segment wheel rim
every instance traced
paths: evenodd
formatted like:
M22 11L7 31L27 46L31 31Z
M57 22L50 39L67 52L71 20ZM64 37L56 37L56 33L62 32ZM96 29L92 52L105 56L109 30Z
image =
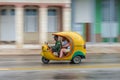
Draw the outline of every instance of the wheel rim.
M76 63L80 63L81 61L81 57L80 56L76 56L75 58L74 56L73 62Z
M43 63L48 63L49 61L49 60L43 57L42 59Z
M43 58L44 62L48 62L50 60L44 59Z

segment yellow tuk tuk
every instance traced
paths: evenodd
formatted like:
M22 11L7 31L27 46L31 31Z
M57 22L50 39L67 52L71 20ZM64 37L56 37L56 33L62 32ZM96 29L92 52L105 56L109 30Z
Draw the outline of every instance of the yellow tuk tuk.
M61 58L57 57L59 56L54 55L50 48L49 48L48 44L44 44L42 47L42 53L41 51L42 61L44 64L48 64L50 60L55 60L59 61L64 60L68 60L75 64L79 64L81 61L81 59L85 59L86 57L86 46L85 42L80 34L79 34L75 32L56 32L58 33L53 33L53 35L56 35L60 37L64 37L69 40L70 44L70 51L66 54L68 55L66 55Z

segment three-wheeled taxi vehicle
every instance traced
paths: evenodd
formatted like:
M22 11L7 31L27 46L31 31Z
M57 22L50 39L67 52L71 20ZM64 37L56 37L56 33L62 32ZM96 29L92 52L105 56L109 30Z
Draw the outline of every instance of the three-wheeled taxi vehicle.
M70 51L66 53L68 54L66 55L61 58L57 57L59 56L54 55L50 48L49 48L48 44L44 44L42 47L42 51L41 54L42 58L42 62L45 64L48 64L50 60L55 60L59 61L64 60L62 61L67 60L68 60L75 64L79 64L81 61L81 59L85 59L86 57L86 46L85 42L80 34L79 34L75 32L56 32L58 33L53 33L54 37L56 35L60 37L64 37L69 40L70 44Z

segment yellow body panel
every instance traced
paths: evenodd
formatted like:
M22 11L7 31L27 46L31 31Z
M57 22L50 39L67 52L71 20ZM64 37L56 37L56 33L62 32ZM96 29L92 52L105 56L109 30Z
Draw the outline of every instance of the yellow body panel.
M85 57L86 55L85 42L82 37L82 36L75 32L57 32L59 33L55 33L52 35L56 35L60 36L65 37L69 40L71 45L71 49L70 53L67 54L70 54L66 56L61 58L57 57L52 53L47 44L45 44L42 46L42 50L41 55L45 57L46 59L53 60L71 60L75 53L75 52L80 51Z
M48 45L46 44L45 43L42 47L42 50L41 55L50 60L62 60L60 59L65 60L70 60L72 56L71 56L60 58L56 56L52 53L50 49L48 49Z

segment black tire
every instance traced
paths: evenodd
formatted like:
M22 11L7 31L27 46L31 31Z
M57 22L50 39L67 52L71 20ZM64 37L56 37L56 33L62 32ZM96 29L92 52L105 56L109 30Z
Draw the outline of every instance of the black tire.
M75 56L71 61L72 63L77 64L81 63L81 57L79 56Z
M70 64L74 64L74 63L71 59Z
M42 61L44 64L48 64L50 60L49 60L44 57L42 57Z

